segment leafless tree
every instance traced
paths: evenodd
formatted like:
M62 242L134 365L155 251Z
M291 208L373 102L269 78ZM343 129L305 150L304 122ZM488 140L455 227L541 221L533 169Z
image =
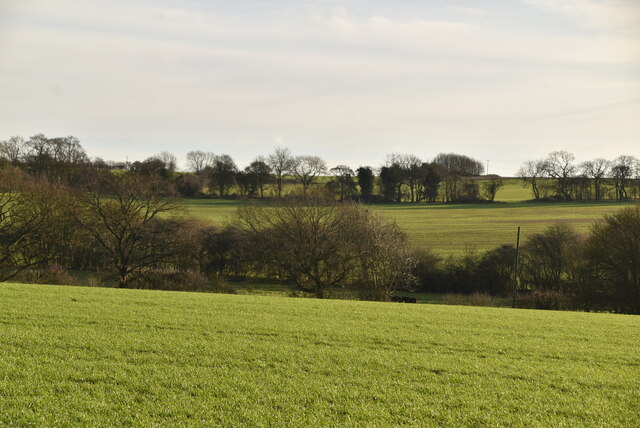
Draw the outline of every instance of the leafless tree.
M100 187L108 187L109 196L92 190L79 195L79 209L76 215L76 219L100 248L105 252L106 262L117 279L119 288L126 287L147 268L156 265L174 254L174 248L163 241L177 233L171 225L161 220L160 216L177 212L177 206L173 200L164 196L163 183L134 176L117 176Z
M239 229L248 234L265 266L276 270L282 278L295 283L298 287L305 288L309 283L317 298L323 298L327 288L343 283L353 268L353 262L358 256L344 249L344 239L348 226L342 207L327 200L307 198L303 200L287 201L269 209L259 206L245 206L240 208L237 216Z
M295 178L302 184L303 190L303 194L307 195L307 191L310 185L314 184L318 176L327 172L327 167L325 161L321 158L317 156L297 156L292 171Z
M600 293L600 300L602 295L609 296L618 311L634 314L640 314L640 204L632 207L627 207L595 224L587 241L585 253L586 265L589 279L595 280L599 283Z
M276 147L273 154L268 155L267 162L275 176L277 188L277 194L278 198L282 197L283 180L286 175L293 173L295 163L295 159L288 148Z
M0 156L6 159L13 164L16 165L22 160L26 148L24 139L20 136L13 136L8 139L0 142Z
M237 227L245 233L255 254L265 268L275 270L280 278L295 283L298 287L307 290L309 286L318 298L324 297L327 290L332 287L354 286L367 298L387 300L395 288L401 285L410 286L414 278L410 274L413 263L406 237L397 226L375 216L366 207L355 204L338 204L332 199L303 198L296 200L290 200L269 208L261 206L244 206L239 209Z
M534 197L537 201L540 197L539 180L547 175L547 166L544 160L538 160L536 161L527 161L519 170L517 175L523 181L523 185L525 188L528 184L531 186Z
M612 179L613 179L616 191L616 198L619 200L627 199L628 197L627 189L629 182L633 177L635 173L635 168L637 161L635 157L626 155L622 155L615 159L612 164L610 174Z
M555 180L556 194L566 201L572 200L572 181L576 174L577 169L574 163L575 159L574 154L564 151L555 151L550 153L545 163L548 176Z
M581 237L569 226L562 224L558 224L548 227L544 232L530 236L523 246L522 253L521 281L527 287L532 289L555 290L562 290L571 280L574 274L581 247Z
M417 156L410 154L400 155L399 159L400 165L404 172L404 176L409 187L410 191L410 202L417 202L417 189L422 173L421 167L422 161Z
M69 211L67 192L62 186L52 185L46 182L33 180L16 169L0 171L0 280L9 280L24 270L40 265L45 265L59 254L62 242L68 234L69 220L63 218Z
M612 163L606 159L598 158L594 160L585 162L581 165L582 172L588 177L593 180L594 195L596 200L601 200L603 196L603 180L607 177Z
M349 243L348 247L353 253L358 255L359 264L355 274L355 280L363 297L377 300L388 301L393 293L398 288L410 289L416 284L416 279L411 273L416 263L415 259L410 249L406 234L394 223L390 223L381 217L372 214L366 207L359 205L352 205L347 213L349 228L346 236Z
M177 169L177 158L174 154L164 151L152 157L154 157L164 163L165 167L169 173L171 178Z
M197 174L201 173L207 166L211 166L215 157L214 153L201 151L191 151L187 153L186 157L189 170L190 170Z

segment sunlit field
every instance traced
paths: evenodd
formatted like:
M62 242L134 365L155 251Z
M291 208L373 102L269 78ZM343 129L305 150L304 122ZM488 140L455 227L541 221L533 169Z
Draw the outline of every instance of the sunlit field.
M417 248L431 249L441 254L456 254L469 249L486 250L505 244L515 244L518 226L522 227L522 240L533 234L541 232L551 224L562 223L572 226L580 233L587 233L594 222L632 203L608 201L602 202L522 202L530 197L529 190L522 187L519 180L508 178L506 186L497 193L496 203L468 204L379 204L369 205L372 210L397 223L407 233L412 244ZM232 222L238 206L248 202L229 200L207 199L188 199L183 201L186 213L220 224L226 224ZM248 203L261 203L260 200Z
M637 426L640 422L640 380L637 354L640 337L640 318L634 316L433 305L423 305L170 292L11 284L0 285L0 425L30 426L147 426L160 425L275 426L363 425L532 426Z

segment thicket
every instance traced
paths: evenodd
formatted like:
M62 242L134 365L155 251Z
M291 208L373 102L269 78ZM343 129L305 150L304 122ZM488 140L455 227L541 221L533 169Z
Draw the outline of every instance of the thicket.
M132 174L110 174L85 183L81 190L50 183L44 178L36 179L13 167L0 171L0 280L18 280L61 283L71 279L67 271L94 272L106 283L123 288L127 287L206 291L224 289L224 279L245 279L279 281L290 285L291 289L312 292L321 299L327 289L350 289L365 299L388 300L397 287L411 284L413 261L405 234L394 224L387 223L359 204L341 203L330 197L302 194L295 198L285 199L269 208L261 206L246 206L239 210L237 223L223 228L191 219L182 215L169 186L162 178Z

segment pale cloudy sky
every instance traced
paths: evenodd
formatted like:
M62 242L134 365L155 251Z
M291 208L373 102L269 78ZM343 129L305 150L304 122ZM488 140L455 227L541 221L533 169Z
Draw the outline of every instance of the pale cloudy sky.
M231 154L242 168L257 155L270 153L276 145L289 147L295 154L319 154L331 165L380 165L388 152L412 153L428 160L440 152L460 152L490 163L490 172L512 176L524 160L544 157L550 150L567 149L581 160L625 154L640 156L640 0L497 0L481 1L355 0L191 1L147 0L0 0L0 140L15 135L77 136L90 155L115 160L137 160L167 149L182 158L187 151L196 149Z

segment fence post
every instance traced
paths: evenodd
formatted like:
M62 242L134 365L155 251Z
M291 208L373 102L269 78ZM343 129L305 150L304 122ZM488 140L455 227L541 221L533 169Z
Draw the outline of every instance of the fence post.
M519 258L520 236L521 227L519 225L518 227L517 238L516 249L516 253L515 266L513 278L512 302L512 308L515 308L516 296L516 291L518 274Z

